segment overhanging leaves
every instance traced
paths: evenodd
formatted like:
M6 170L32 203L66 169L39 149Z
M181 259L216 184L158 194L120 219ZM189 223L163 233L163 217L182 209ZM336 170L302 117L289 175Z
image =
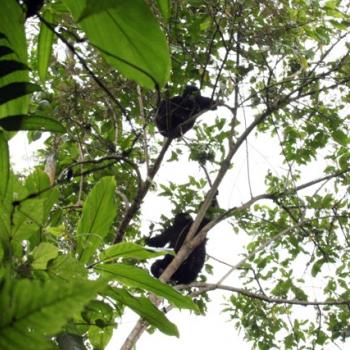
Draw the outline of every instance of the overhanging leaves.
M114 298L119 302L126 305L148 322L152 325L156 327L165 334L173 336L179 336L178 330L175 324L174 324L167 319L162 312L159 311L150 301L150 300L144 297L135 297L130 294L125 290L118 288L111 288L112 293Z
M20 280L8 281L2 286L0 293L0 308L2 311L2 315L0 319L0 348L11 350L25 349L29 350L46 349L51 348L48 340L48 336L53 335L60 330L66 321L79 313L85 304L96 295L97 291L104 287L104 283L100 282L87 282L81 281L73 283L66 280L59 280L42 283L38 281L34 281L24 279Z
M106 60L128 78L135 80L141 85L146 87L152 89L157 85L161 87L165 84L168 79L170 70L170 61L166 39L150 10L143 0L126 1L120 0L112 0L90 1L64 0L64 2L72 13L75 19L83 18L80 22L81 26L86 33L91 43L101 51Z
M16 116L11 116L0 119L0 126L8 131L31 130L49 131L52 132L63 133L66 131L60 122L57 121L48 117L31 115L30 116L24 115L14 115Z
M131 287L140 288L151 292L157 295L165 298L179 308L183 308L197 310L197 307L190 298L182 295L168 285L159 281L159 280L152 277L145 271L136 267L124 264L100 264L95 267L97 272L105 272L113 275L114 279L119 281L122 283Z
M18 98L32 93L41 90L39 86L35 84L23 82L14 82L1 87L0 88L0 105Z

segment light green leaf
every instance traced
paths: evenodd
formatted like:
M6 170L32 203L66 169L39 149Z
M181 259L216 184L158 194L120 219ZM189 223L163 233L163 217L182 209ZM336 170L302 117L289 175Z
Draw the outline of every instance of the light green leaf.
M52 48L54 39L54 34L45 24L41 22L38 43L37 57L38 65L39 78L43 83L45 81L52 52ZM45 11L42 16L50 23L54 22L53 21L53 15L51 11Z
M108 233L113 222L117 210L114 193L116 185L114 177L104 177L97 183L87 197L83 207L83 211L78 225L77 234L78 252L80 256L80 260L84 263L88 262L94 254L96 249L103 243L105 237Z
M52 244L45 242L43 242L33 249L33 259L32 266L33 268L39 270L45 270L49 261L56 258L58 255L58 248Z
M140 268L134 266L123 264L100 264L95 266L96 272L105 272L113 275L114 279L128 286L147 290L157 295L165 298L179 308L198 310L198 308L189 297L186 297L182 295L168 285L150 276L149 273Z
M9 177L10 162L9 161L9 152L7 140L4 132L0 130L0 175L1 173L0 180L0 199L4 198L7 192Z
M76 260L76 258L69 254L67 255L61 255L48 264L48 272L50 276L55 277L59 277L60 279L77 280L81 280L87 277L87 271L83 264Z
M45 200L36 198L34 199L30 199L23 201L20 205L16 207L13 219L12 238L13 240L20 241L25 239L29 239L34 234L39 232L44 221L44 214Z
M112 290L113 296L117 301L127 306L131 309L138 314L150 324L156 327L165 334L172 336L180 336L176 325L171 322L165 317L163 313L158 310L147 298L143 297L135 297L130 294L125 290L118 288L114 288L110 290Z
M31 130L47 131L61 133L65 133L66 129L62 125L61 123L53 119L44 116L26 115L17 115L15 116L11 116L0 119L0 126L4 128L4 129L8 131Z
M147 249L137 244L128 242L123 242L112 246L105 250L100 256L101 260L105 261L116 258L121 257L125 257L142 260L153 258L163 255L169 252L158 252Z
M152 90L157 85L160 87L164 86L168 79L170 74L170 60L168 47L166 39L160 28L159 24L146 4L143 0L123 1L125 0L102 0L98 1L86 0L62 0L72 13L75 19L84 18L79 23L92 44L99 49L106 60L128 78L136 81L141 85Z
M63 280L49 281L44 283L25 279L19 280L14 279L2 284L2 288L0 292L0 308L2 311L2 317L0 317L0 349L15 350L21 349L32 350L45 349L50 348L49 337L58 333L67 321L69 319L77 315L88 301L95 297L97 292L105 287L105 283L88 281L71 282L67 279Z

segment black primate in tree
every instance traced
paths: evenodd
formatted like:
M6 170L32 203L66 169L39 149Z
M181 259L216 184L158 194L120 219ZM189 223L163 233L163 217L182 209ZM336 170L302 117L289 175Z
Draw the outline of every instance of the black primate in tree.
M160 234L154 237L146 239L146 244L152 247L156 247L158 248L163 247L168 244L169 248L173 248L176 254L180 250L188 233L193 221L192 217L187 213L178 213L175 217L171 225ZM180 266L170 279L170 281L176 284L188 284L193 282L197 277L204 265L206 254L206 239L197 246ZM169 254L166 254L163 259L156 260L151 267L151 271L154 276L158 278L175 257ZM200 232L203 227L209 223L210 219L206 216L202 221L198 229L197 233ZM217 204L216 199L214 201L216 206Z
M180 137L193 127L195 120L195 116L202 111L209 109L213 110L217 108L214 102L209 98L201 96L200 91L197 87L191 85L187 85L184 90L183 95L175 96L169 99L163 100L160 103L155 119L156 124L159 131L163 136L171 138L176 138Z
M44 0L24 0L23 2L26 6L26 18L32 17L33 16L37 14L40 10L44 3Z

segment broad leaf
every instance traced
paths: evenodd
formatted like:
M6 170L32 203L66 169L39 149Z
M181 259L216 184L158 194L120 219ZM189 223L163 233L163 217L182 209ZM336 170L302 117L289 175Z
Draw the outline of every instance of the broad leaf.
M98 1L88 0L65 0L63 1L72 13L75 19L83 18L80 22L81 27L86 33L91 43L101 51L106 60L128 78L133 79L143 86L152 89L157 85L161 87L165 85L169 77L170 71L170 59L166 39L152 13L149 8L143 0L123 1L125 0L102 0Z
M86 303L93 298L100 289L104 288L105 283L99 282L71 282L64 280L49 281L44 283L37 281L24 279L20 280L13 280L3 283L0 293L0 308L2 312L0 319L0 348L10 350L24 349L29 350L46 349L50 347L48 341L49 337L60 331L69 318L71 318L78 314Z
M24 70L28 70L28 67L24 64L20 62L13 60L0 60L0 79L14 72Z
M78 225L77 234L78 252L80 256L80 260L84 263L88 262L94 254L96 249L103 243L105 237L108 233L115 217L117 208L114 195L116 185L114 177L104 177L94 187L87 197L83 207L83 211Z
M30 94L34 92L39 91L41 90L39 86L35 84L23 82L14 82L1 87L0 88L0 105L23 96Z
M95 266L96 272L106 272L113 275L114 279L122 283L131 287L140 288L144 290L147 290L157 295L165 298L179 308L183 308L197 310L197 307L190 298L182 295L168 285L150 276L149 273L141 269L130 265L122 264L100 264Z
M29 116L23 115L16 115L0 119L0 126L9 131L30 130L50 131L51 132L63 133L66 131L62 124L55 120L44 116L40 116L30 115Z
M158 252L147 249L137 244L128 242L123 242L112 246L107 249L101 254L100 258L105 261L116 258L120 257L137 259L141 260L145 260L150 258L154 258L165 254L165 252Z
M6 59L17 61L27 65L27 46L24 27L24 22L23 11L17 0L0 0L0 28L1 40L0 45L5 48L2 49L4 55L8 55L10 51L14 52ZM0 78L0 85L1 89L0 96L0 118L9 115L23 114L27 113L29 98L24 93L17 94L13 91L11 92L3 90L3 87L9 84L17 82L24 83L28 82L28 70L18 70L7 77ZM10 98L4 99L4 93L9 97L11 96L20 97L14 101L12 97ZM17 90L15 86L10 85L11 90ZM21 90L23 92L23 86Z
M49 261L57 257L58 255L58 248L54 245L50 243L46 242L42 242L36 247L34 249L32 253L33 255L33 259L32 266L34 269L41 270L45 270Z
M147 298L143 297L135 297L128 293L126 290L118 288L114 288L110 290L112 290L113 296L117 301L125 305L126 305L139 315L151 325L156 327L165 334L172 336L179 336L178 330L175 324L174 324L167 319L162 312L159 311Z

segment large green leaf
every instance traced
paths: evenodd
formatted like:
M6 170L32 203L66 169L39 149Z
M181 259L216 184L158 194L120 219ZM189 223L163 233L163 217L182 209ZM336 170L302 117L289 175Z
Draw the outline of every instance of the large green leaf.
M72 13L76 20L83 16L83 19L79 22L82 28L86 33L91 43L101 51L106 60L128 78L135 80L141 85L151 89L157 85L161 87L165 85L169 77L170 71L170 59L166 39L160 28L159 24L154 17L148 6L143 0L123 1L125 0L102 0L98 1L88 0L62 0Z
M103 252L100 256L101 260L105 261L118 258L118 257L131 258L136 259L143 260L156 257L165 254L165 252L160 252L152 251L141 246L137 244L129 242L121 242L123 243L116 244L110 247Z
M22 9L16 0L0 0L0 33L2 34L0 38L0 44L3 48L3 54L6 54L8 60L14 60L20 62L25 65L27 64L27 46L24 27L24 18ZM4 116L20 114L24 114L27 112L29 99L25 94L20 94L16 97L23 96L15 100L8 99L6 104L0 105L0 118ZM17 82L23 83L28 82L28 70L17 70L17 71L0 79L0 87ZM0 98L3 98L4 89L0 94ZM14 51L11 55L9 51Z
M11 116L0 119L0 126L9 131L30 130L50 131L52 132L63 133L66 131L62 124L55 120L44 116L28 115L30 116L22 115L14 115L16 116Z
M0 175L1 173L0 180L0 198L4 198L7 192L8 183L9 177L9 171L10 166L9 157L9 152L7 140L4 132L0 130Z
M143 289L165 298L178 307L183 308L197 310L197 307L190 298L182 295L168 285L150 276L148 272L134 266L123 264L100 264L94 267L99 272L106 272L113 275L114 279L129 286Z
M28 70L28 67L24 64L20 62L13 60L0 60L0 79L14 72L24 70Z
M143 297L135 297L128 293L126 290L118 288L113 288L112 290L113 296L115 300L125 305L126 305L139 315L151 325L156 327L165 334L173 336L179 336L178 330L175 324L174 324L167 319L162 312L159 311L147 298Z
M116 185L114 177L105 177L97 183L87 197L83 207L83 211L78 225L77 234L78 252L80 256L80 260L84 263L88 262L94 254L96 249L103 243L105 237L108 233L115 217L117 208L114 194Z
M99 290L105 287L105 283L99 282L86 281L72 282L65 280L48 281L44 283L37 281L24 279L20 280L11 280L2 284L2 288L0 292L0 307L1 311L0 324L0 349L13 350L23 349L30 350L44 350L52 347L48 341L49 337L56 334L68 320L78 314L86 303L94 297Z
M51 56L53 43L54 39L54 35L53 31L48 28L44 23L41 23L39 36L38 41L37 59L38 63L38 67L39 77L42 82L45 81ZM45 11L42 16L46 19L45 20L51 23L53 20L53 15L51 11Z
M4 104L10 101L14 100L18 98L32 93L41 90L39 86L35 84L24 82L14 82L1 87L0 88L0 105Z

